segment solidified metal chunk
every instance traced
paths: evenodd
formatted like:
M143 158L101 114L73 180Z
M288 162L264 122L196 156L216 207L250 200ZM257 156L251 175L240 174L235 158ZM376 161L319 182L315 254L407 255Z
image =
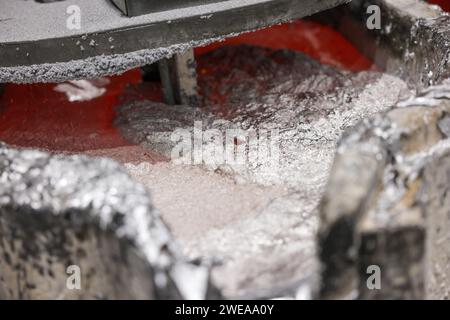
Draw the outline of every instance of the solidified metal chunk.
M441 299L450 297L448 261L450 254L446 241L449 230L448 212L450 203L448 178L450 174L450 147L446 127L450 111L450 87L448 82L442 86L432 87L419 96L400 103L396 109L363 122L347 133L340 144L328 187L322 202L319 247L322 269L321 298L402 299Z
M66 298L89 299L98 298L121 299L189 298L204 299L209 292L209 273L206 267L185 262L178 254L170 234L156 212L144 187L134 182L122 167L108 159L94 159L82 156L63 157L31 150L17 150L1 145L0 150L0 256L0 298L47 299ZM196 280L196 289L189 288L186 284L194 276ZM69 275L78 272L79 279L73 282Z

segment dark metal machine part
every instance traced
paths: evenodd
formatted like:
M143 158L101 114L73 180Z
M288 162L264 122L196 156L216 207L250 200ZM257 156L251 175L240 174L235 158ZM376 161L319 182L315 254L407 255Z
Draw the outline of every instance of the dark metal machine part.
M177 54L173 57L169 59L164 59L158 62L158 66L163 92L163 96L166 103L170 105L179 104L193 106L198 106L198 89L196 65L193 48L182 54Z
M232 6L223 6L230 0L221 2L221 6L217 5L217 11L212 11L207 17L193 13L173 20L168 17L167 19L128 27L59 38L49 38L32 41L0 43L0 68L7 67L26 66L80 60L103 55L123 54L140 50L162 48L177 44L225 36L237 33L253 30L303 17L332 8L338 5L349 2L349 0L286 0L244 1ZM95 46L87 46L82 50L74 50L74 43L83 42L86 38L95 43ZM114 38L114 46L109 42L110 38ZM47 3L46 6L52 6L54 3ZM121 19L130 19L125 16Z
M228 0L162 0L164 1L158 0L111 0L125 15L130 16L136 16L154 12L156 12L173 9L187 7L194 5L199 5L212 3L224 1L230 1Z
M65 1L63 0L35 0L36 2L43 3L48 3L60 1Z

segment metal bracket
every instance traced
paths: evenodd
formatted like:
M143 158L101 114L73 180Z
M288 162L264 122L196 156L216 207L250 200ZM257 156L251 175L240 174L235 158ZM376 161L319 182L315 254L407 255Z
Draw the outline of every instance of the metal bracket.
M201 5L224 1L222 0L163 0L165 1L157 0L111 0L124 14L131 17L150 13L163 11L198 5Z
M198 106L198 91L196 65L193 48L184 53L175 55L169 59L163 59L158 63L165 102L170 105L180 104L181 105Z

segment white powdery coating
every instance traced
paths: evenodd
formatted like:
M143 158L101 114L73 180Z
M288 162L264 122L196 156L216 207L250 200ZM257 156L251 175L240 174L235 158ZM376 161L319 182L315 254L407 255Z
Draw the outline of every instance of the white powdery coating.
M201 168L189 166L179 166L169 163L162 162L153 165L144 161L139 164L125 163L125 167L136 180L144 184L151 192L154 205L158 208L162 208L164 220L176 233L177 238L181 243L194 240L211 229L236 222L253 215L265 208L271 201L286 194L287 190L280 187L267 188L252 184L236 184L233 179L213 172L207 172Z
M315 255L315 238L317 226L317 218L315 214L316 206L320 198L320 192L297 192L278 197L274 197L268 205L249 216L244 214L239 221L217 228L212 228L199 238L187 241L183 245L186 254L191 257L215 257L220 264L213 270L213 280L222 288L225 295L229 297L273 297L287 288L294 289L297 284L303 281L314 279L316 275L317 265Z

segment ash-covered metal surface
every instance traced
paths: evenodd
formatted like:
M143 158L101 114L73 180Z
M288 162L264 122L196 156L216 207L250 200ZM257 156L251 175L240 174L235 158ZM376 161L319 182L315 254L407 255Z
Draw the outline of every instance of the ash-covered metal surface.
M408 94L405 83L397 78L372 71L356 73L341 71L318 63L300 53L243 46L221 48L198 59L199 69L203 73L200 82L204 99L201 110L180 106L174 107L148 102L127 105L119 108L118 127L125 136L151 150L157 150L170 158L177 141L170 141L177 129L185 129L189 132L212 129L224 132L231 127L241 129L244 135L253 130L274 130L279 148L278 158L250 159L238 165L211 162L206 159L197 169L170 164L166 165L128 166L130 173L144 183L160 202L162 215L168 222L189 257L215 257L221 263L213 271L213 278L228 297L249 296L271 297L286 294L295 294L297 287L307 283L307 291L312 289L317 268L315 257L315 235L317 224L317 207L327 181L337 142L343 130L350 127L362 119L389 108L402 96ZM222 219L228 214L235 215L236 209L223 209L236 192L246 192L248 201L255 207L241 206L239 219ZM182 210L195 206L208 213L202 215L203 223L212 227L208 230L197 228L195 217L189 219L189 210ZM204 156L224 142L201 139ZM178 205L163 199L183 199ZM188 235L191 228L202 231L194 235ZM201 121L202 127L194 128L194 121ZM245 137L236 144L245 144ZM200 196L195 196L198 187ZM262 202L260 196L267 197ZM171 181L168 186L163 183Z

